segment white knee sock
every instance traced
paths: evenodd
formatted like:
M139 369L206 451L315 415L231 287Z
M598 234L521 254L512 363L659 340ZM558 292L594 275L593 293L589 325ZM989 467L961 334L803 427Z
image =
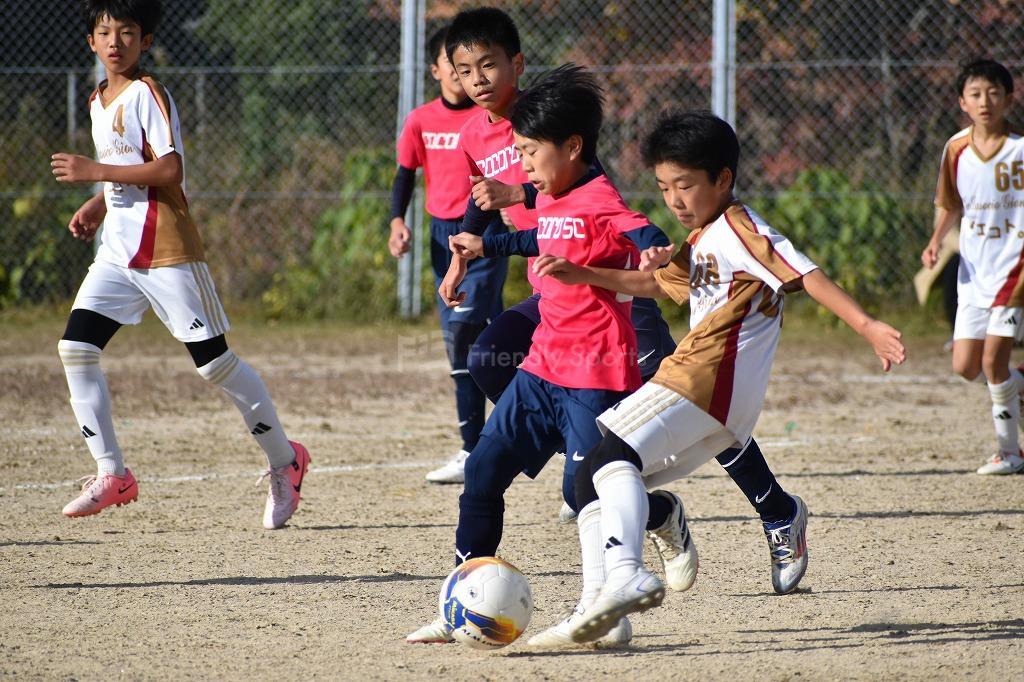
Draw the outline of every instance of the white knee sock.
M229 350L216 359L196 370L206 380L221 387L232 400L242 415L247 427L266 454L270 468L276 468L290 464L295 460L295 454L285 434L268 391L260 377L251 367Z
M97 465L99 474L111 473L120 476L124 475L123 455L118 445L112 422L109 390L100 366L101 349L91 344L76 341L62 340L58 344L58 350L64 369L70 393L70 402L82 434Z
M601 528L601 504L599 500L595 500L579 511L577 521L581 547L581 558L583 578L583 586L579 604L585 610L596 598L605 580L604 549L604 538Z
M992 411L997 439L1000 452L1015 454L1019 453L1018 426L1021 416L1017 383L1012 374L1009 379L999 384L988 384L992 400Z
M601 526L605 547L605 567L608 584L617 585L627 581L642 565L642 545L649 509L646 491L640 472L631 462L616 461L605 465L595 472L593 479L601 504Z

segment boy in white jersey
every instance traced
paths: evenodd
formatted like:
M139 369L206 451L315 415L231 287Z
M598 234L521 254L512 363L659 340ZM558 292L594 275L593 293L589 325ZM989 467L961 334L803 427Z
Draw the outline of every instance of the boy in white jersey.
M535 263L536 273L568 283L596 286L635 296L672 299L691 306L691 330L671 357L666 358L650 382L597 418L605 437L585 458L575 479L580 517L599 509L598 539L581 537L581 545L603 540L606 579L599 595L569 632L575 642L591 641L602 636L626 614L659 605L665 592L657 578L642 565L642 539L648 512L646 489L685 476L727 447L748 441L762 406L780 330L784 293L802 288L867 339L887 371L893 362L902 363L906 355L897 330L868 316L856 302L756 214L732 197L739 152L737 137L729 125L706 111L665 115L644 143L645 162L653 167L666 203L690 234L687 242L673 258L670 247L652 247L643 253L644 272L578 266L562 258L541 255ZM805 560L786 562L786 571L802 571L805 565L806 506L795 496L794 517L771 530L777 550Z
M1024 333L1024 278L1020 277L1024 256L1024 135L1006 120L1006 113L1012 102L1013 81L1008 69L996 62L983 58L965 64L957 80L960 107L971 119L972 125L953 136L944 147L935 200L936 210L933 235L921 257L925 268L936 267L943 239L954 226L960 226L959 248L961 256L958 275L958 301L953 340L953 370L962 377L973 382L983 372L989 387L998 446L995 454L976 471L980 474L1009 474L1024 470L1024 461L1017 436L1021 415L1020 401L1024 391L1024 374L1009 365L1013 343Z
M303 445L287 440L267 389L256 372L228 349L224 336L229 326L206 265L201 239L189 213L183 189L183 151L176 108L167 90L140 69L141 53L151 46L161 4L154 0L88 0L83 6L90 47L105 67L106 78L89 99L98 161L64 152L52 155L52 172L58 182L104 183L103 191L91 198L73 215L68 227L75 237L90 241L103 223L96 258L80 288L58 349L70 390L72 408L98 469L62 512L70 518L95 514L109 506L129 503L138 499L138 482L125 464L112 425L110 397L99 362L102 350L122 324L137 324L150 306L175 337L185 343L201 377L218 386L232 399L268 459L271 484L262 520L266 529L281 528L298 507L302 480L311 459Z

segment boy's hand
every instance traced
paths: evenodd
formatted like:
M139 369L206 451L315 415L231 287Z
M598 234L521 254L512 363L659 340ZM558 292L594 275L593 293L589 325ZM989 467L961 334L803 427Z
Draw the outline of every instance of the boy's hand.
M498 181L480 176L469 176L472 184L472 197L479 208L483 210L495 210L509 207L525 201L524 191L520 185L507 185Z
M883 371L889 371L893 363L902 364L906 358L906 350L901 340L901 332L883 322L876 320L871 320L861 333L869 342L882 363Z
M586 283L586 270L564 258L543 254L534 259L533 265L533 273L541 277L550 276L562 283L571 285Z
M394 217L390 223L391 233L388 242L388 247L390 252L393 257L399 258L411 249L412 234L403 217Z
M74 214L68 224L68 229L75 238L88 242L93 239L106 214L106 205L101 193L86 201Z
M940 244L931 239L921 255L921 262L925 268L930 269L936 265L939 256Z
M464 232L453 236L449 236L449 246L452 253L467 260L484 257L483 241L481 237L468 232Z
M466 297L466 292L457 292L458 287L464 279L467 268L467 264L466 260L458 256L453 256L449 268L442 281L439 287L438 292L445 304L450 308L455 307L462 303Z
M58 182L69 182L76 183L97 182L101 181L98 170L99 164L93 160L84 156L65 153L56 153L51 156L51 164L52 172Z
M652 272L668 264L671 260L672 254L674 250L674 243L667 246L653 246L643 250L640 254L640 260L638 270L642 272Z

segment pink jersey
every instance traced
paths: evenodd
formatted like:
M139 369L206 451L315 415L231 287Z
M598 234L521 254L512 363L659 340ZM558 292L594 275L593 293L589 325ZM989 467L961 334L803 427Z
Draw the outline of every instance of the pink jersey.
M539 281L541 322L533 336L533 343L521 368L557 385L571 388L625 391L637 389L641 383L637 359L637 340L631 317L631 297L593 286L566 285L549 276ZM558 197L539 195L537 200L538 246L540 253L564 257L575 264L618 269L634 268L640 258L635 244L622 233L651 224L647 217L628 208L610 180L602 174Z
M423 168L426 187L426 210L431 216L447 220L457 219L464 214L470 192L471 185L465 169L464 153L459 149L460 131L469 118L480 111L476 106L458 109L448 108L442 98L438 98L413 110L406 119L397 144L398 164L407 168Z
M529 181L520 161L520 155L515 145L511 123L506 119L491 123L487 111L476 109L476 115L472 116L462 128L460 141L470 174L483 176L511 185L521 185ZM524 204L518 204L505 210L516 230L527 230L537 226L537 210L527 209ZM540 290L539 282L532 272L532 268L528 267L528 280L536 291ZM532 266L532 259L528 263Z

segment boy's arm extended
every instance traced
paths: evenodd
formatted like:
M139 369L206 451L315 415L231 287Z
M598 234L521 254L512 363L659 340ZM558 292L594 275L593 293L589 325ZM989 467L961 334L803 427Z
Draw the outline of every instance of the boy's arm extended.
M959 224L963 214L962 210L953 210L941 207L936 207L932 237L921 255L921 260L924 267L930 269L934 267L938 260L940 248L944 238L951 229Z
M465 232L449 237L449 246L453 254L469 259L476 258L503 257L514 255L528 257L540 255L537 240L537 228L528 230L519 230L490 235L480 236Z
M600 287L636 297L662 299L669 297L668 293L663 290L652 272L603 268L577 265L563 258L549 255L541 255L534 262L532 271L539 276L551 276L565 284L582 284Z
M901 333L894 328L868 315L856 301L819 269L815 269L802 278L803 289L815 300L837 316L868 341L881 361L884 372L890 370L892 363L902 364L906 357L906 350L901 341Z
M108 182L154 187L180 185L183 179L183 170L181 156L173 151L153 161L125 166L117 165L103 164L84 156L65 153L54 153L51 158L52 172L58 182L83 183Z

